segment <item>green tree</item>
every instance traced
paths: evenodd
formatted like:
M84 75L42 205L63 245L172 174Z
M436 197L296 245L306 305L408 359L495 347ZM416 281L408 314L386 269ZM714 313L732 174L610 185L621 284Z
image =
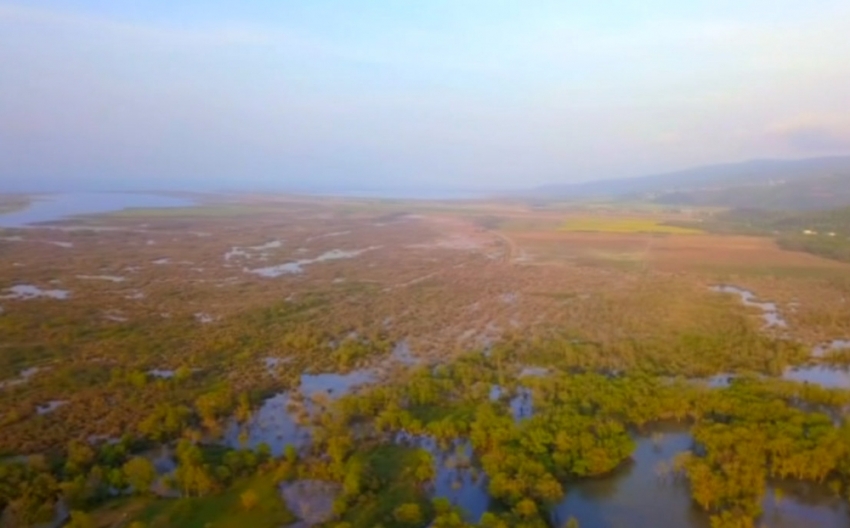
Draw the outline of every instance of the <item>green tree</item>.
M417 525L422 523L423 517L421 509L419 505L415 503L407 503L399 506L395 509L393 514L395 519L399 522L408 525Z
M95 451L88 444L74 440L69 443L67 451L68 452L65 465L65 472L69 475L77 475L87 472L94 462L96 457Z
M151 461L142 457L134 457L123 465L122 470L125 478L128 485L132 487L135 493L141 495L148 494L157 477L156 469Z
M536 504L533 500L525 498L518 502L514 508L514 511L521 517L526 518L530 518L536 516L538 512L538 509Z

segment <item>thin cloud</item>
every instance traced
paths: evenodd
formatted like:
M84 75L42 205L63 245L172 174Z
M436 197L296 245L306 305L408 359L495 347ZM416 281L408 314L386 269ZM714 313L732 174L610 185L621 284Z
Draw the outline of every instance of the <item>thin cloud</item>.
M780 6L766 15L753 8L718 9L676 8L667 13L642 12L632 20L596 7L592 22L570 15L575 8L561 3L508 11L498 4L479 17L468 4L410 9L394 7L388 15L378 6L354 17L347 6L329 22L323 11L265 18L247 16L236 8L201 21L170 19L154 7L140 8L149 18L127 18L71 11L0 4L0 171L24 182L49 174L95 174L102 181L144 175L162 180L276 178L332 183L373 183L392 178L413 183L524 184L636 175L703 163L847 149L848 124L824 116L843 116L850 91L850 42L844 29L850 22L850 4L826 1L816 8ZM783 116L812 115L817 119L778 122ZM423 9L430 18L423 23L416 16Z

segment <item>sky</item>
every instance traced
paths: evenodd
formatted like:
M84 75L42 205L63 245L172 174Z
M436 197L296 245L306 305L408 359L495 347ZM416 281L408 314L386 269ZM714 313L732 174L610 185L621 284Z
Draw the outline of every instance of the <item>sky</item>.
M388 0L142 1L0 1L0 190L171 188L438 188L505 189L657 173L701 165L758 158L797 158L850 154L850 2L844 0L600 1L596 2L469 0L392 1Z

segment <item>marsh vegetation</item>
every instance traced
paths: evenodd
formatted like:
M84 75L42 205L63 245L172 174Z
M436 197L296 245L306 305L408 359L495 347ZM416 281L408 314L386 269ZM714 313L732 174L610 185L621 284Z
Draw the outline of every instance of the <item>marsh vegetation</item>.
M850 354L843 344L850 335L850 265L780 247L769 237L681 228L696 212L481 202L456 203L243 196L196 197L198 207L140 210L69 219L46 226L4 229L0 237L0 506L3 526L34 526L69 518L73 526L119 527L308 525L364 527L663 526L842 526L850 522L850 382L845 370Z

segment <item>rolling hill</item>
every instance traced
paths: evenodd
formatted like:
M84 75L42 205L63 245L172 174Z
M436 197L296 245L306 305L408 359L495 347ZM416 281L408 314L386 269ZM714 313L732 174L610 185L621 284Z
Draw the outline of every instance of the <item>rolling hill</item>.
M532 192L533 196L556 199L618 198L647 200L669 205L690 205L792 210L828 209L850 205L850 156L791 160L755 160L739 163L706 166L663 174L632 178L539 187Z

